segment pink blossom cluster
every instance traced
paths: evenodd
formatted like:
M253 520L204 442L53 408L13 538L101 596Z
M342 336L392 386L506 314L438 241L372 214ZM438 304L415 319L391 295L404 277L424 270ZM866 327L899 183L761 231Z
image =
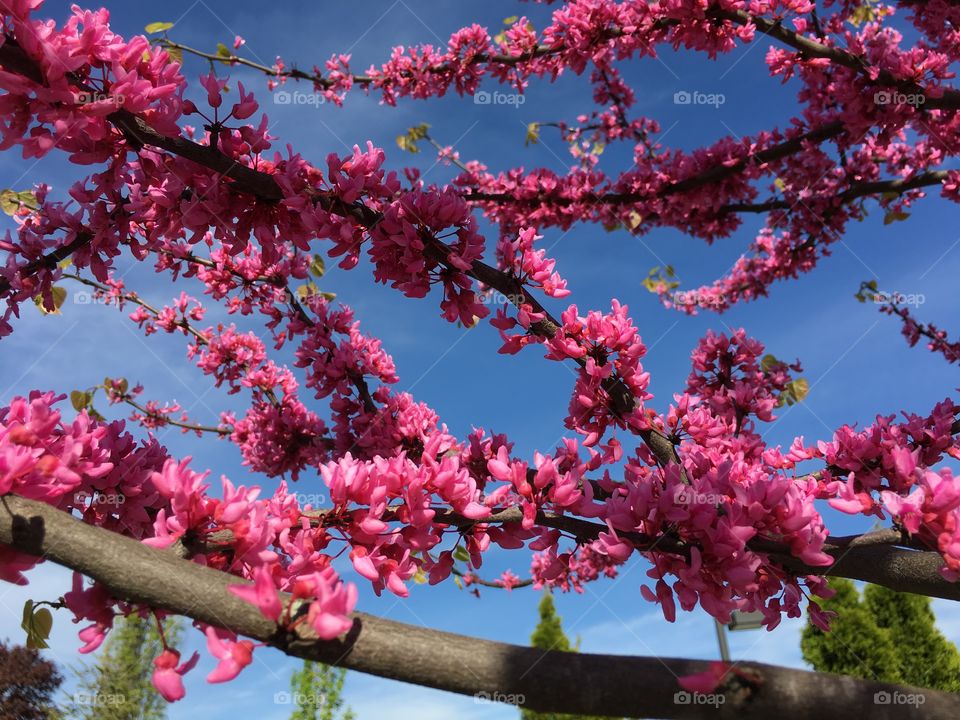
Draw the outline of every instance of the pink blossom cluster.
M56 404L62 397L34 392L27 398L18 397L0 411L0 493L13 493L48 503L79 516L84 521L127 535L154 547L168 547L177 541L197 544L196 561L254 581L258 597L266 596L277 610L272 619L279 619L278 589L290 589L295 597L311 602L308 621L322 638L333 638L349 628L356 589L341 583L330 565L330 557L319 552L329 541L324 530L314 530L283 483L271 499L258 501L259 489L236 487L224 477L221 499L207 495L206 475L192 471L187 461L173 461L156 441L138 442L124 430L123 422L100 423L81 411L71 423L65 422ZM77 622L90 621L80 634L86 653L100 646L117 613L135 612L135 607L117 603L100 584L85 586L80 575L75 573L72 591L63 595L67 607L75 614ZM213 628L206 628L212 654L222 661L207 679L213 683L231 679L249 662L252 644ZM179 654L169 647L156 661L155 685L169 701L183 697L181 677L193 664L178 667ZM3 549L2 579L22 584L27 581L22 574L41 559ZM221 546L206 540L226 531L231 540ZM249 590L237 591L245 598Z
M36 1L16 0L5 11L6 50L15 42L41 78L0 70L0 147L20 146L29 158L62 148L75 163L102 166L69 189L70 202L57 201L43 185L17 214L18 232L3 239L6 312L0 335L22 303L38 296L51 309L62 270L47 254L68 247L73 264L111 305L135 307L129 317L146 332L184 333L190 358L219 388L250 395L247 410L219 418L250 470L282 481L271 497L223 478L215 498L206 477L150 439L137 443L120 422L100 422L85 410L64 422L53 393L33 393L0 410L0 491L37 499L158 548L177 547L196 561L239 578L234 592L281 626L304 621L324 640L348 631L357 590L340 580L331 563L341 552L376 591L408 595L408 582L424 575L435 585L456 572L472 578L490 549L531 550L534 584L574 590L617 571L638 551L652 563L643 597L661 605L666 619L698 606L725 622L734 609L763 611L768 629L805 607L818 625L827 622L815 599L829 593L817 570L833 563L818 499L844 511L893 518L912 538L944 556L949 578L960 577L959 486L940 461L960 454L953 432L959 407L946 400L927 417L883 418L861 432L845 426L828 442L768 448L759 429L789 395L799 367L776 360L742 330L703 338L693 353L691 375L665 415L653 410L643 340L625 305L613 299L609 313L570 305L555 321L534 294L563 299L570 292L536 232L580 220L626 225L633 233L668 224L710 241L730 234L740 222L725 206L754 203L766 182L777 203L749 254L720 283L700 291L718 308L765 293L772 281L810 270L860 208L839 202L851 182L913 177L945 160L930 138L957 132L949 114L865 102L887 75L939 96L954 43L949 38L918 51L900 49L901 38L874 22L848 28L849 3L824 23L828 30L870 61L866 72L790 51L771 50L766 60L775 76L800 78L805 113L787 128L691 151L665 151L649 141L657 124L625 117L633 98L612 61L653 54L658 43L715 54L752 40L756 26L716 20L704 3L573 0L560 5L542 33L520 19L496 42L478 25L455 32L447 48L400 48L368 77L386 99L475 92L485 73L521 88L532 77L590 70L597 102L608 106L569 131L586 153L584 132L637 141L634 167L611 179L585 158L566 175L520 168L494 176L476 162L448 187L427 186L411 171L409 189L384 169L385 153L369 143L316 168L290 148L272 154L267 119L236 125L257 113L256 100L241 86L233 107L224 105L224 77L203 76L207 108L181 99L186 86L175 63L140 37L125 41L109 31L106 13L77 10L63 27L31 18ZM364 334L352 311L310 286L296 293L287 284L316 271L311 242L319 239L345 270L355 267L366 243L376 279L416 298L441 285L443 317L470 327L488 314L482 292L510 293L515 310L500 309L492 319L507 353L542 344L547 359L577 367L565 425L577 435L524 459L506 437L479 428L458 439L431 407L399 391L395 364L378 339ZM276 349L289 346L292 368L273 360L262 337L233 323L202 328L205 305L186 293L156 310L113 275L114 261L126 252L163 272L197 279L208 298L249 321L262 320ZM85 651L99 645L117 613L151 612L111 598L104 586L77 578L64 600L79 622ZM250 664L255 645L220 628L200 626L218 666L207 680L228 681ZM155 661L154 683L168 700L183 697L182 678L196 663L168 646ZM817 33L802 17L811 2L724 2L721 9L785 17L805 36ZM318 476L329 499L326 507L301 506L285 481ZM471 203L500 225L496 270L482 263L486 248ZM37 559L0 547L0 578L21 583ZM849 129L832 137L846 156L843 167L803 133L834 122ZM330 98L339 101L354 83L345 55L328 62ZM178 410L149 403L134 416L149 428ZM901 213L923 192L917 189L878 202L889 213ZM159 134L141 147L120 108ZM756 155L795 140L804 150L756 163ZM924 33L948 10L940 6L914 16ZM293 620L281 592L308 604L305 620ZM203 117L204 133L179 128L184 114ZM105 383L110 400L133 399L119 384ZM719 168L740 168L708 184L697 179ZM787 555L811 568L801 575L783 567ZM498 582L509 590L520 581L509 571ZM300 387L327 406L307 407ZM801 475L797 465L811 460L819 472Z
M520 231L516 240L501 239L497 247L498 266L519 278L521 282L542 291L546 295L556 298L563 298L570 294L566 281L555 271L556 261L546 257L546 249L534 249L534 243L542 238L531 227Z
M939 328L932 323L923 323L916 320L907 308L897 304L894 297L890 302L884 303L880 308L881 312L899 317L902 322L901 332L911 348L916 346L921 339L925 340L926 347L933 352L941 354L946 361L951 364L960 362L960 342L950 340L946 331Z
M466 202L452 190L437 192L414 190L402 195L385 209L382 220L372 229L370 254L375 266L375 279L400 290L409 297L425 297L432 283L442 284L445 299L441 302L444 317L452 322L459 321L469 326L488 314L488 310L480 303L465 272L471 269L473 261L483 257L484 241L477 231L477 222ZM437 235L445 230L452 233L456 239L446 244L438 244Z
M960 458L954 434L958 431L956 416L960 409L949 399L937 405L928 417L906 414L903 422L895 423L892 416L878 417L875 423L859 432L847 425L837 431L831 443L820 442L815 454L827 463L828 471L820 481L822 497L829 497L831 506L846 513L872 515L883 519L885 510L903 530L916 538L921 545L939 551L947 563L941 572L950 580L960 579L960 482L949 468L935 468L947 455Z

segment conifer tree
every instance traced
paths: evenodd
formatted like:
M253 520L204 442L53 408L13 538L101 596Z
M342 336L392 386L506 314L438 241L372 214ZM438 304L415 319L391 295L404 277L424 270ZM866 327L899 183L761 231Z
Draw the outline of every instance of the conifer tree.
M568 652L577 652L577 645L572 644L564 632L562 626L562 619L556 612L552 596L549 592L544 592L538 607L540 619L531 636L531 646L541 649ZM525 710L521 707L520 714L522 720L603 720L605 719L586 716L551 713L541 713Z
M824 609L838 613L831 621L831 630L827 634L809 622L802 633L801 648L804 659L820 672L830 672L868 679L906 684L954 692L960 691L960 651L937 630L929 598L894 591L884 587L867 585L862 596L852 581L835 578L829 583L838 593L832 598L822 602Z
M936 627L930 598L907 593L899 593L881 586L867 585L864 594L864 603L879 627L888 630L901 663L901 674L906 682L922 687L939 689L954 692L960 692L960 652L954 643L950 642Z
M347 670L316 662L304 661L303 666L292 674L291 680L292 700L296 706L290 720L354 720L356 716L348 706L344 709L343 690Z
M64 717L73 720L165 720L167 704L152 686L153 659L163 651L163 644L153 616L142 618L134 614L123 618L119 618L105 641L96 664L75 671L79 678L79 686L63 710ZM164 631L168 644L177 645L182 626L178 618L169 618L164 621Z

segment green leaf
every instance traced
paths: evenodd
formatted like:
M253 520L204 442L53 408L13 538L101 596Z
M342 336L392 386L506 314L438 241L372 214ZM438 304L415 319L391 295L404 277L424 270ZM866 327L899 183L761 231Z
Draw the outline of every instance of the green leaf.
M861 304L869 300L873 300L878 292L878 283L876 279L862 282L860 288L854 296Z
M33 627L36 635L44 640L48 639L52 629L53 619L52 614L49 609L44 607L37 610L33 615ZM46 647L45 642L43 647Z
M217 43L216 49L216 53L218 57L225 58L229 58L233 56L233 54L229 48L223 43Z
M809 393L810 386L808 381L803 378L799 378L791 382L794 396L797 402L803 401Z
M414 141L412 143L408 135L400 135L396 137L396 145L402 150L412 153L418 153L419 149Z
M154 34L168 30L174 27L174 23L168 22L154 22L145 26L145 31L149 34Z
M459 576L454 576L453 581L457 588L462 590L463 589L463 585L461 580Z
M26 646L30 648L41 649L49 647L47 643L52 628L53 618L51 612L46 608L36 609L32 600L28 600L24 603L21 626L27 634Z
M503 21L503 25L510 26L514 24L519 20L518 16L514 15L506 17Z
M37 205L36 195L31 191L16 191L9 189L0 190L0 208L6 214L13 217L23 207L34 209Z
M171 59L178 63L183 64L183 52L181 48L175 47L165 47L166 51Z
M322 278L325 273L325 262L322 256L318 254L312 256L311 262L309 266L309 272L318 278Z
M671 291L680 286L680 282L671 278L675 278L675 272L672 266L667 266L662 272L660 267L656 266L650 270L647 277L641 283L643 287L652 293L658 294Z
M790 406L803 401L809 392L809 382L802 377L792 381L786 385L778 400L777 406L781 407L784 405Z
M79 412L89 406L92 400L92 394L84 391L75 390L70 393L70 399L72 407Z
M33 601L29 599L25 601L23 608L21 628L29 633L32 618L33 606Z
M453 555L454 559L461 562L469 562L469 554L463 546L459 546L454 550Z
M311 281L308 282L298 287L296 293L299 298L304 300L319 293L319 287Z
M777 177L774 181L774 184L777 189L781 191L781 192L785 190L786 184L781 178Z
M761 369L765 372L769 371L773 366L779 364L780 362L775 356L771 354L766 354L761 360Z
M412 578L415 584L425 584L428 580L427 576L422 567L418 567L415 573Z
M888 11L882 7L878 7L879 3L875 0L866 0L863 4L853 9L847 19L850 24L855 27L859 27L865 23L875 22L880 20L888 14Z
M60 314L60 310L67 296L67 292L64 288L57 286L51 287L51 295L55 306L51 309L46 306L42 295L35 296L34 301L41 313L45 315L52 314Z
M408 129L406 133L397 137L396 142L401 149L411 153L418 153L419 149L417 142L427 137L430 124L422 123Z
M886 214L884 218L884 225L888 225L898 221L902 221L910 217L910 214L906 212L897 210L899 211L891 211Z
M129 385L127 379L123 378L115 379L107 376L104 380L103 385L104 389L108 388L114 388L114 391L126 395Z
M540 122L532 122L527 125L527 130L524 145L526 146L538 143L540 138Z

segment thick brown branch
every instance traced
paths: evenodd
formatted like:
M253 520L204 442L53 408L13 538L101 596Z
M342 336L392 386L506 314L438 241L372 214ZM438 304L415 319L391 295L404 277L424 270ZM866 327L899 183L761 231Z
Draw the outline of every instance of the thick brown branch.
M748 549L766 554L777 564L798 575L830 575L869 582L896 590L960 601L960 584L947 581L939 572L944 565L942 557L936 552L897 547L907 542L904 538L895 541L891 533L879 536L873 534L829 539L823 551L835 559L831 566L809 566L793 556L787 546L777 541L757 538L748 542ZM609 530L605 525L578 518L539 511L536 520L537 524L568 532L585 542ZM652 551L688 555L690 547L679 539L665 535L653 538L636 533L621 532L618 536L633 543L639 552ZM518 508L512 508L497 513L482 522L501 523L519 523L523 516ZM476 523L451 512L437 512L437 522L445 522L462 527Z
M256 609L227 590L241 580L80 521L46 504L9 495L0 498L0 541L17 550L44 557L103 583L116 597L162 609L221 627L268 644L290 655L333 664L382 677L468 695L519 700L529 710L638 717L701 718L703 706L675 702L679 677L705 671L706 661L553 652L478 639L400 623L356 612L352 630L336 641L319 641L301 624L295 632L282 631ZM717 692L724 692L724 702L710 712L718 718L801 720L816 715L834 717L868 717L887 720L903 717L901 705L874 703L876 692L921 693L925 718L954 718L960 710L960 696L747 662L736 665L748 679L733 675Z

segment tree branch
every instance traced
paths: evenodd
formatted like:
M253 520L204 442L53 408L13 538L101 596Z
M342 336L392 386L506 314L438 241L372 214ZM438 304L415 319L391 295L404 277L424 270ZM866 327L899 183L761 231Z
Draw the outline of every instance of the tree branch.
M758 31L794 48L804 56L827 59L836 64L856 71L878 85L895 87L908 94L922 94L925 98L924 106L932 108L960 108L960 91L947 87L938 88L931 92L916 83L898 78L888 71L868 64L864 58L839 48L828 46L792 31L783 25L782 20L773 20L741 10L724 10L714 7L707 12L712 16L743 26L753 23Z
M883 585L894 590L960 601L960 583L949 582L939 572L945 564L939 553L899 547L907 542L900 535L895 539L892 532L829 539L822 550L836 560L831 566L808 566L792 554L789 547L775 540L755 538L746 543L750 550L768 555L771 560L795 575L831 575ZM539 510L536 519L536 524L566 532L586 541L594 539L602 532L609 531L605 525L574 517ZM618 536L632 543L639 553L653 551L689 556L690 546L679 538L664 535L654 538L637 533L618 532ZM438 511L434 520L464 527L478 523L520 523L523 513L517 508L511 508L479 521L469 520L449 511Z
M509 698L523 702L525 708L538 711L641 717L702 718L702 706L675 702L679 678L708 669L705 661L669 658L635 657L547 651L478 639L396 622L356 612L352 630L336 641L320 641L310 634L306 623L299 623L295 631L281 630L254 607L230 593L228 587L245 581L82 522L49 505L8 494L0 499L0 541L19 551L43 557L101 582L115 597L180 614L263 642L289 655L337 665L373 675L482 698ZM877 692L908 692L923 695L925 717L952 718L960 711L960 696L744 661L716 692L724 692L724 702L716 707L716 718L799 720L818 714L833 717L868 717L886 720L902 717L901 706L874 703Z

